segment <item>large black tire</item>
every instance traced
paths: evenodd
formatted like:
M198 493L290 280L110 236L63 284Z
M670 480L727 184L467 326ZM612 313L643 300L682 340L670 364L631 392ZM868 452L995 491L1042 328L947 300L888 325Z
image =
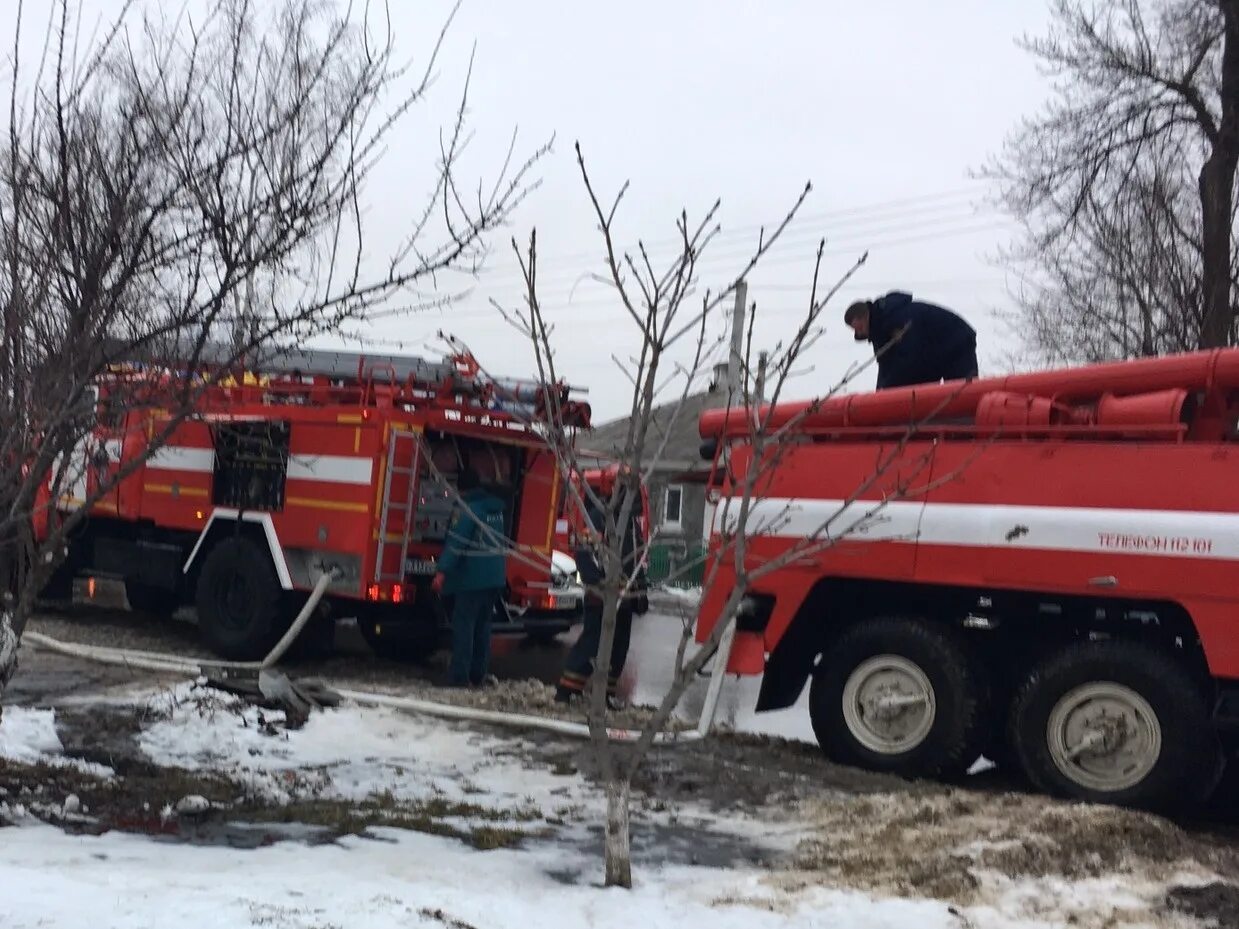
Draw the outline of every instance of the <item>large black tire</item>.
M810 696L810 712L816 738L828 757L840 763L906 776L943 777L961 774L977 759L987 729L985 715L987 688L984 676L952 630L912 618L878 618L864 621L841 636L824 655L814 676ZM877 708L872 701L886 697L899 697L919 701L900 707Z
M1211 785L1216 782L1218 747L1201 690L1180 663L1153 648L1139 643L1111 640L1072 644L1034 667L1016 694L1009 717L1009 738L1024 773L1038 790L1078 800L1165 810L1203 801ZM1084 739L1093 735L1102 740L1095 749L1079 750Z
M226 660L258 660L265 657L286 629L291 617L285 609L285 598L267 549L244 536L233 536L219 542L206 555L196 586L196 602L201 636L210 649Z
M180 595L177 591L129 580L126 584L126 596L132 610L153 616L166 618L171 616L181 604Z

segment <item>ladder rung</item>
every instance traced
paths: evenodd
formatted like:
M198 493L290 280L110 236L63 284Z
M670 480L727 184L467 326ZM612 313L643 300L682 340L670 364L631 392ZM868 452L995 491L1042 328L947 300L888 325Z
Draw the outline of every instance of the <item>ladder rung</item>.
M410 468L405 468L393 466L389 469L391 474L410 475L414 473L414 469Z

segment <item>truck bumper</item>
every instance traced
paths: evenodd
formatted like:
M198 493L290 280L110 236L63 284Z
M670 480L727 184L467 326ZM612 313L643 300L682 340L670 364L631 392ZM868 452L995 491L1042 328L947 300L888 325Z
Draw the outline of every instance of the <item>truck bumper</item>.
M517 635L528 635L538 637L549 637L568 630L573 625L581 621L583 613L583 595L575 592L553 591L549 598L550 602L533 607L521 609L507 605L507 618L498 617L493 629L496 634Z

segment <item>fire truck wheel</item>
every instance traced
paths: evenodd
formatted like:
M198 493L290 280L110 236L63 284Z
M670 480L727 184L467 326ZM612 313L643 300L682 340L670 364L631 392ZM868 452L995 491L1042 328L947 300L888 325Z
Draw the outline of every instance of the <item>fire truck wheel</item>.
M283 593L267 550L246 537L234 536L221 541L208 552L195 588L200 634L208 646L225 660L259 660L265 657L287 627L288 616L284 607Z
M1204 699L1187 671L1171 658L1144 644L1110 640L1071 645L1034 668L1016 695L1009 722L1010 734L1023 770L1034 785L1045 792L1081 800L1163 809L1202 799L1214 777L1218 750Z
M815 734L826 755L837 762L908 776L945 776L960 773L976 760L984 731L982 707L985 703L985 686L966 652L950 631L913 618L879 618L866 621L842 636L825 654L812 682L810 712Z

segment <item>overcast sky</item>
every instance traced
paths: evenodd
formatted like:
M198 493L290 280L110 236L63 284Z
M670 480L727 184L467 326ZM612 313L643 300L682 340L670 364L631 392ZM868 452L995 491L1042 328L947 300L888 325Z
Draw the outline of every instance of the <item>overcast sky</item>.
M814 347L793 390L800 397L820 392L870 349L852 342L840 319L847 300L898 288L956 309L979 330L982 372L1000 367L1011 339L993 313L1009 306L1010 275L992 259L1011 232L1010 222L981 205L987 188L969 179L1019 119L1040 107L1048 88L1015 38L1045 29L1044 0L978 0L831 2L824 0L630 0L624 3L536 0L465 0L443 52L433 99L401 124L367 190L368 251L379 257L420 202L438 144L438 127L450 120L470 53L477 43L469 112L475 135L467 167L487 177L501 161L514 127L525 151L555 135L554 153L538 166L541 186L515 216L508 233L523 240L536 225L541 245L543 300L556 323L561 366L573 382L588 386L598 421L626 410L630 389L610 358L633 350L638 338L606 290L581 278L599 267L601 247L573 159L572 142L581 141L598 187L612 193L627 179L632 185L619 228L628 245L640 237L664 257L680 208L697 217L721 196L723 234L706 258L703 284L717 287L735 273L760 224L778 221L808 179L816 189L784 243L750 279L750 297L758 302L758 342L770 346L794 324L806 301L817 237L829 239L827 275L834 278L867 248L870 260L830 311L827 335ZM374 324L375 337L433 353L441 328L463 337L487 367L515 376L529 372L531 353L488 305L489 298L519 302L520 285L505 237L495 239L491 265L465 301L452 310ZM422 61L451 5L447 0L391 0L393 26L401 54ZM119 0L87 1L88 17L115 10ZM41 19L50 0L26 0L31 20ZM11 35L14 3L7 0L0 19Z

